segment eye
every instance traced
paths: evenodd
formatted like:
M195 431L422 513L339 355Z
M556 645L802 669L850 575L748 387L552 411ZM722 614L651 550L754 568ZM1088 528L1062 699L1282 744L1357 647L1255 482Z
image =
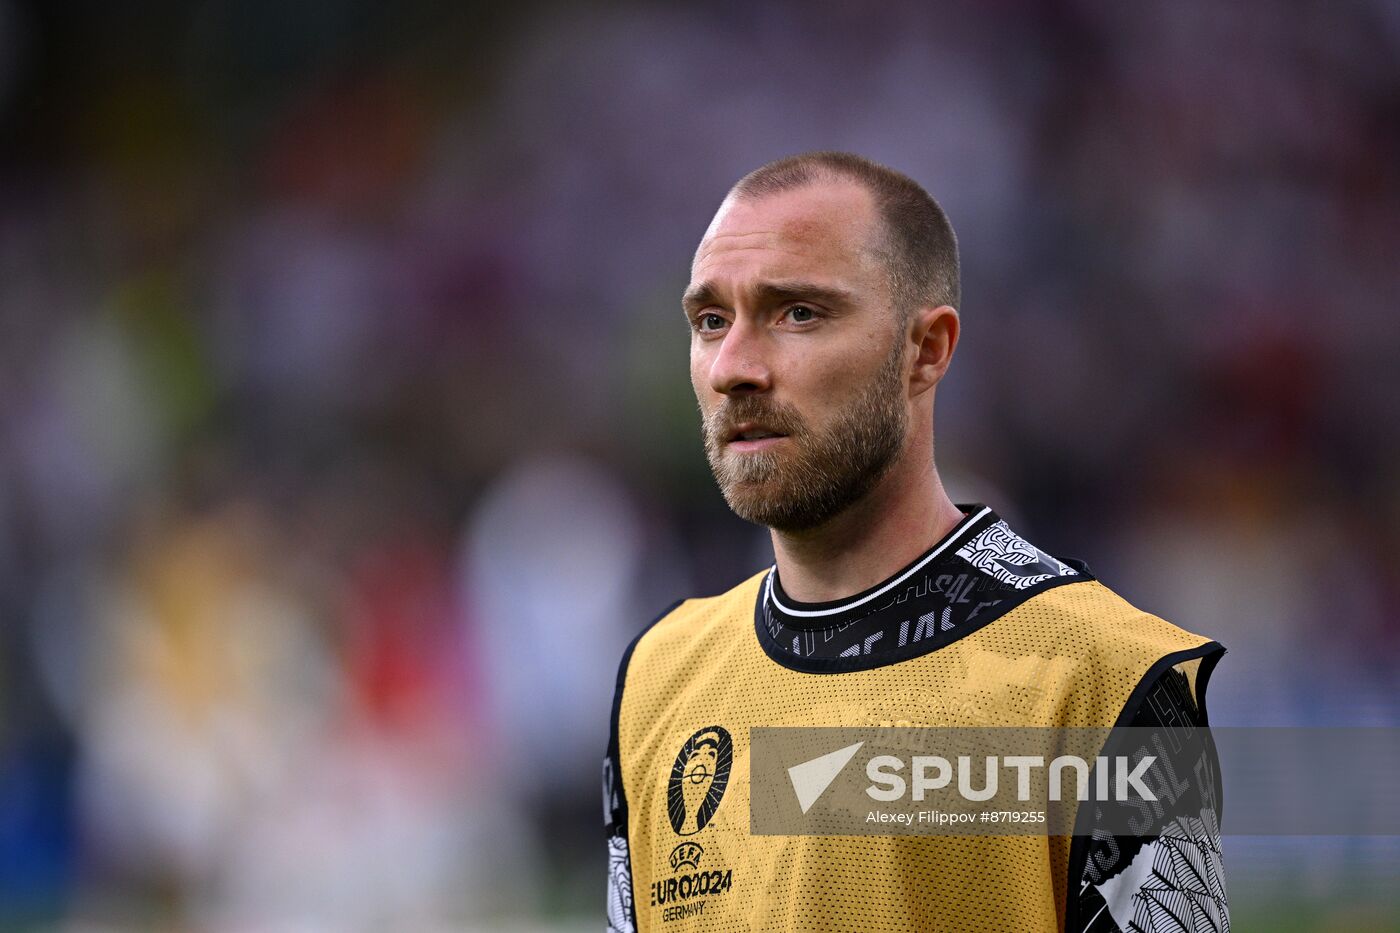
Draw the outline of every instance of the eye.
M700 314L696 320L696 328L703 331L720 329L727 323L721 314L710 312Z
M788 314L791 320L795 323L805 323L816 319L818 315L812 308L802 305L793 305L788 310Z

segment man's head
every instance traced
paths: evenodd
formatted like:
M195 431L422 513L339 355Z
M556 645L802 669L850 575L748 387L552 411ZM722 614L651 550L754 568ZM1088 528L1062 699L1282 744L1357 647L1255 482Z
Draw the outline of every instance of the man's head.
M946 370L957 336L958 266L954 233L938 205L909 178L853 155L815 152L768 164L742 179L728 194L698 247L683 305L692 328L691 375L703 418L706 453L727 501L740 516L781 531L799 532L818 527L869 493L908 451L911 437L931 446L932 389Z
M823 182L843 180L862 186L873 200L881 224L869 245L885 266L898 312L906 315L919 306L960 308L960 274L956 238L950 223L940 206L918 183L902 173L851 153L820 151L784 158L767 164L749 173L732 187L728 197L756 201L768 196Z

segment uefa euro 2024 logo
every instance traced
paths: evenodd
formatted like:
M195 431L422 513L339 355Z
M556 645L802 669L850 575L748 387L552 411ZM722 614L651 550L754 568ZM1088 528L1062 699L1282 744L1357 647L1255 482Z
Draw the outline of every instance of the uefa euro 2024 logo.
M673 765L667 787L667 806L671 826L678 835L687 836L697 833L708 825L719 805L728 783L733 757L732 739L727 730L715 724L698 730L684 743Z

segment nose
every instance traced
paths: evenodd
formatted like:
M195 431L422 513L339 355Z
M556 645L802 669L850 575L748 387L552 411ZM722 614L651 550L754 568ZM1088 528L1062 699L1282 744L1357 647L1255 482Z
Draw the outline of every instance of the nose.
M771 386L771 374L766 358L764 335L742 318L732 325L720 342L710 365L709 377L712 390L725 395L745 395L766 392Z

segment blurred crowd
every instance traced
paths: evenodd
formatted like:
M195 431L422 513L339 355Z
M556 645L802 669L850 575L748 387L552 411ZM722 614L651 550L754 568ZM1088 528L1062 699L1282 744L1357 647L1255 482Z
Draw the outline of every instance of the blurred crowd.
M1400 313L1400 8L1388 1L1293 5L1172 2L715 4L700 8L629 3L475 5L252 2L0 3L0 929L346 931L602 925L604 861L598 782L617 661L629 637L675 598L723 591L772 559L763 533L731 516L712 484L699 439L679 297L694 247L729 183L768 159L813 148L851 149L910 173L944 203L963 252L963 338L937 401L937 460L956 502L986 501L1047 551L1080 558L1128 600L1229 646L1211 689L1214 723L1400 725ZM1225 840L1237 929L1270 928L1271 910L1355 929L1380 917L1379 882L1400 870L1400 848L1367 840Z

